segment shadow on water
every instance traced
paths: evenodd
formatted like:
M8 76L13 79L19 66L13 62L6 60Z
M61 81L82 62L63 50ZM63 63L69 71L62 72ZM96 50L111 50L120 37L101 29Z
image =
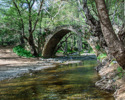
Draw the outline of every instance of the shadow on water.
M7 81L2 81L0 84L0 100L114 100L111 93L108 93L104 91L98 89L94 84L99 78L99 77L94 69L95 66L97 65L95 60L89 61L85 60L87 61L83 61L83 63L66 65L61 65L54 68L46 69L41 71L35 72L31 75L32 74L27 74L21 77Z

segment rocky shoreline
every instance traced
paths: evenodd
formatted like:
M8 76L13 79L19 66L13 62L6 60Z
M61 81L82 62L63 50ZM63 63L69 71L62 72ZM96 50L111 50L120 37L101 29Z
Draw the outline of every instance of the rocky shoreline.
M109 59L103 59L101 64L99 61L99 64L96 68L96 69L101 77L101 79L95 83L96 86L103 90L110 91L108 92L112 92L114 93L113 97L114 95L115 100L125 100L125 78L124 76L120 77L119 74L121 74L117 71L119 66L117 62L115 61L114 60L111 64L108 60Z

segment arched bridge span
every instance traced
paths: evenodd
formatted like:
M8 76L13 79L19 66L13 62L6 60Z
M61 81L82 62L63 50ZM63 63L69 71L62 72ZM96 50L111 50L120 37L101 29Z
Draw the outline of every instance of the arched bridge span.
M45 44L43 48L42 54L44 58L45 57L48 58L53 56L54 52L55 49L57 45L64 36L70 32L73 32L77 34L82 33L80 32L84 33L83 28L84 27L78 26L80 27L76 26L78 27L74 26L62 26L55 28L53 32L52 33L52 34L48 35L50 36L47 36Z

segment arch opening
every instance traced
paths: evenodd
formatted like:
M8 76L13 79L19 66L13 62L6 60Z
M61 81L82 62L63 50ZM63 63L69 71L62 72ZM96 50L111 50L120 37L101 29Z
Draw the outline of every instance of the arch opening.
M43 57L48 58L53 56L54 52L55 49L57 45L64 36L70 32L72 32L72 30L68 29L63 29L59 30L59 31L54 33L52 36L51 38L50 36L50 40L49 38L47 42L44 46L44 48L42 53L43 55Z

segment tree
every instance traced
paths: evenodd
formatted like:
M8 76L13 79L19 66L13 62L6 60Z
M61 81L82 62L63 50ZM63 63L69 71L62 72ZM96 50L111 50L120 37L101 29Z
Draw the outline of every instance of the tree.
M2 39L1 43L2 41L2 45L7 45L5 44L14 45L18 42L20 42L19 39L19 38L22 36L17 34L21 32L21 30L19 28L20 24L19 17L16 11L13 10L15 9L11 6L10 6L11 4L10 2L10 5L7 5L8 1L4 2L5 3L1 2L0 9L1 10L0 15L0 36L1 34L0 39L1 41Z
M86 40L88 41L96 53L97 57L100 53L105 53L105 51L108 55L109 57L110 55L108 51L107 45L104 39L103 34L102 32L100 23L97 17L99 17L94 15L97 15L95 10L92 11L95 12L95 14L91 13L93 12L91 11L90 11L87 0L82 0L83 6L83 8L79 7L81 6L81 4L80 0L77 0L80 11L81 11L81 8L83 12L81 12L82 16L85 20L86 25L87 25L90 27L88 28L86 33L84 33L85 35ZM96 48L97 44L100 48L100 50L97 50ZM91 0L90 0L92 5L94 5L94 2Z
M42 10L42 5L43 7L44 0L39 0L39 4L40 4L38 9L37 10L37 14L32 13L35 12L36 12L34 8L33 8L36 1L37 3L37 0L26 0L26 3L25 1L21 1L21 2L17 0L16 2L16 0L12 0L15 7L20 17L21 23L22 24L22 28L23 32L22 33L24 38L26 39L30 46L33 52L34 57L35 56L38 56L37 47L35 44L33 34L36 28L37 24L39 20L40 14ZM28 24L29 28L28 31L29 35L28 38L25 36L24 31L24 27L25 29L24 24L24 19L22 17L22 12L23 10L28 13ZM35 15L35 21L34 21L33 17L34 18Z
M111 24L111 20L110 22L108 11L106 7L105 0L95 0L97 9L98 11L98 15L100 19L101 28L106 42L108 46L110 52L116 59L120 66L122 66L125 70L125 48L121 41L119 41L119 40L115 33Z

